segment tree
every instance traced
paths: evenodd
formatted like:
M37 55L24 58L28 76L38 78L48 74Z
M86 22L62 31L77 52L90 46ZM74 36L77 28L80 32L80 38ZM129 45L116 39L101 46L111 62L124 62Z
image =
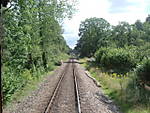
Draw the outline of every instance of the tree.
M77 47L76 48L81 54L81 56L88 56L88 57L93 55L97 49L102 40L107 37L107 31L108 33L110 29L110 25L109 24L105 19L101 18L90 18L88 19L84 20L86 21L81 22L79 30L79 34L80 38L78 41Z
M132 38L130 34L131 34L132 27L126 22L120 22L119 25L118 25L114 27L112 33L112 37L111 35L112 38L115 42L118 47L124 47L125 45L129 45L130 44L132 39L130 38Z
M150 13L146 19L146 22L149 22L150 24Z
M63 0L13 0L11 4L12 6L5 14L4 23L4 27L6 32L5 34L3 46L4 51L2 60L2 64L4 65L2 72L3 84L2 82L3 88L4 102L8 101L13 93L26 85L26 83L32 79L38 78L42 74L50 70L57 60L58 61L60 55L65 54L70 50L66 43L62 34L62 23L65 18L71 17L74 12L74 7L75 3L71 1Z
M143 30L143 23L139 20L138 19L135 23L135 28L136 26L137 30Z

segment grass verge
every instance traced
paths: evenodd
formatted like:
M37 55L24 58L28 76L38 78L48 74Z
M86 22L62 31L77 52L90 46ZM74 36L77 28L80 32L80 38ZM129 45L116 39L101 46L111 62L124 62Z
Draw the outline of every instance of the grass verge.
M101 69L95 65L89 64L88 59L86 58L82 59L80 59L80 62L84 62L82 64L91 74L101 85L104 92L107 95L119 106L120 110L124 113L150 113L150 101L149 103L150 92L146 92L144 91L144 95L148 97L144 98L146 97L143 97L143 92L142 94L138 87L137 89L136 84L134 76L130 75L130 72L128 76L118 75L115 73L111 74L111 75L107 73L101 71ZM148 94L145 95L145 93L146 93Z

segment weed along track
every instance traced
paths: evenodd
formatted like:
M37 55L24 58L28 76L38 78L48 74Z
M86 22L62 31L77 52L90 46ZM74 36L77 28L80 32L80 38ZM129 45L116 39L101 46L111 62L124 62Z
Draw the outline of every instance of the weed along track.
M76 75L76 68L75 64L74 59L70 59L65 68L64 69L64 70L57 84L55 89L54 90L53 95L52 95L48 104L44 112L42 113L81 113L79 97L78 88L77 80Z

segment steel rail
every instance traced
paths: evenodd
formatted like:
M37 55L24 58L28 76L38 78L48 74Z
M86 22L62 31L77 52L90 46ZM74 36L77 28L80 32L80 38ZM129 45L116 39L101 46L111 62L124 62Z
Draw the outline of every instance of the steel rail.
M50 113L51 108L55 98L61 85L61 83L66 73L69 66L69 62L65 68L65 70L64 70L62 75L59 80L55 88L50 100L48 104L48 105L43 113ZM75 92L76 99L77 103L76 101L77 112L80 113L81 113L80 103L79 99L79 95L78 86L76 74L75 66L74 62L75 63L73 59L69 60L70 63L72 63L73 74L74 80L74 84L75 90L74 88Z
M75 91L77 102L77 107L78 113L81 113L80 101L79 97L79 93L77 80L75 68L75 64L72 64L73 69L73 73L75 86Z
M63 79L65 74L66 74L67 70L68 66L69 68L69 64L68 62L67 66L66 66L64 71L57 84L55 89L54 90L54 91L50 100L48 104L48 105L43 113L50 113L50 110L53 102L55 98L60 87L60 85Z

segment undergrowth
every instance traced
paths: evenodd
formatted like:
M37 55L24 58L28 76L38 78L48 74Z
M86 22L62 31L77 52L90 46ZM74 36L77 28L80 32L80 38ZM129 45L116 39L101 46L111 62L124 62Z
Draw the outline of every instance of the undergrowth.
M87 59L81 59L80 61L84 63L82 64L100 84L101 84L105 94L109 96L119 107L122 112L125 113L150 113L150 92L144 89L139 87L136 81L137 78L136 77L133 72L126 73L126 75L118 75L117 73L113 73L111 74L106 72L102 72L100 68L95 65L88 62Z
M2 75L2 85L3 101L3 105L6 106L7 104L11 104L12 101L17 100L21 97L24 96L25 96L33 89L37 87L37 84L43 80L44 76L49 75L49 73L53 70L58 66L60 65L61 60L65 60L69 58L69 56L65 54L61 54L57 59L52 59L55 61L48 63L48 67L46 71L44 68L45 67L34 68L36 69L30 70L26 69L21 72L19 70L15 70L11 67L9 67L3 66Z

